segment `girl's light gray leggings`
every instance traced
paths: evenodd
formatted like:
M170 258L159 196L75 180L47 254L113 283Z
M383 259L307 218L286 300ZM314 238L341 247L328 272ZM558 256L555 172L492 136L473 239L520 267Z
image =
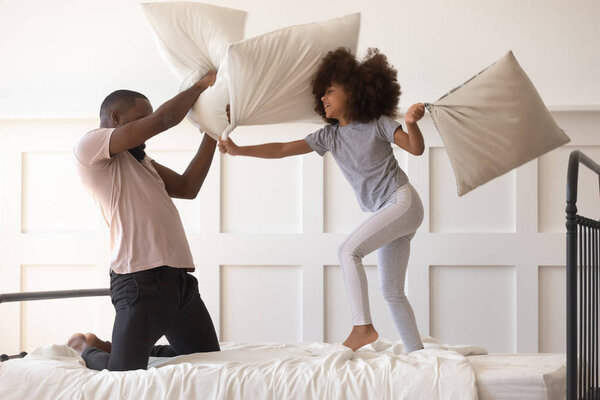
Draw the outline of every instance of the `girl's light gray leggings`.
M369 306L367 280L362 260L364 256L377 249L378 269L382 294L389 306L394 323L400 334L407 353L423 348L412 308L404 292L405 279L410 250L410 242L423 219L423 207L419 195L409 182L397 190L380 209L354 230L339 248L339 257L347 291L350 301L354 325L364 325L372 323Z

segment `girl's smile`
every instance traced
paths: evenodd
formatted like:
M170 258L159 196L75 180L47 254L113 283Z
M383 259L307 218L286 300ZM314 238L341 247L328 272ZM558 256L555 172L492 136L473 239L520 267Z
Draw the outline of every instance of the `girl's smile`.
M332 82L325 92L321 99L325 113L327 118L338 120L340 126L346 126L349 122L346 117L347 111L348 97L343 86L333 83Z

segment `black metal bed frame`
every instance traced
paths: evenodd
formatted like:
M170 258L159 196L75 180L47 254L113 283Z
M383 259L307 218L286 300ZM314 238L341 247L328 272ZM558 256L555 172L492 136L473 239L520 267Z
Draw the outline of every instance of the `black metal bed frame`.
M33 292L28 292L14 293L0 294L0 303L39 300L84 297L106 296L110 295L109 289L82 289L78 290L49 291ZM9 356L5 354L0 354L0 362L6 361L12 359L22 358L28 354L24 351L16 355Z
M566 307L567 321L566 327L567 343L567 400L600 400L598 330L599 325L598 314L599 299L600 239L600 221L577 215L577 196L579 163L598 174L600 190L600 166L580 151L576 150L571 153L568 166L566 209L566 257L566 287L567 301Z

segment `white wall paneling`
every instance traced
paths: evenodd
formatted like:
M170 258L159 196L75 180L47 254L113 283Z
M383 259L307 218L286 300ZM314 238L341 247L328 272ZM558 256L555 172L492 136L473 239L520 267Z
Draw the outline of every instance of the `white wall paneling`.
M301 184L302 180L300 159L288 159L274 167L273 161L247 158L236 157L223 160L223 183L221 201L221 228L223 233L300 233L302 221L301 208ZM248 179L244 171L254 171L265 179Z
M470 232L489 233L515 232L515 181L516 172L512 171L472 192L460 198L456 195L456 184L450 161L444 148L432 147L430 151L430 231L446 233Z
M76 170L73 166L72 152L23 152L22 157L22 229L23 233L98 230L105 223L93 203L89 201L89 195L82 185L74 185L73 182L78 182L78 175Z
M220 184L221 218L221 233L302 233L303 217L303 182L302 157L293 157L275 161L255 158L221 156L221 180ZM301 125L294 128L284 125L265 126L240 127L231 137L240 145L257 144L261 141L283 141L297 139L301 133L314 129L314 125Z
M566 275L564 266L539 266L539 327L538 331L539 339L539 352L566 352Z
M297 266L247 266L221 266L220 332L221 340L228 341L262 342L269 341L280 341L293 342L302 341L302 270Z
M469 343L484 347L491 352L511 353L516 351L516 274L513 266L454 266L430 266L430 332L432 336L439 338L447 343Z
M4 167L4 163L3 156L2 152L0 150L0 234L1 234L4 227L3 221L5 208L2 202L4 199L3 193L4 189L4 184L3 180L4 176L5 175L3 171Z
M570 144L521 167L459 199L443 144L428 115L422 122L427 148L422 157L409 156L396 149L396 155L420 194L425 207L425 220L412 243L406 288L422 335L433 335L450 342L480 344L492 351L514 352L561 351L563 315L555 311L563 301L555 293L561 293L565 254L563 227L567 152L577 148L600 160L600 144L596 133L600 127L600 110L562 109L553 114L572 139ZM345 236L368 215L359 212L354 196L333 160L313 154L281 160L255 160L218 155L197 199L176 202L185 226L197 269L201 293L222 340L263 341L342 341L351 327L349 307L336 253ZM73 120L0 120L0 271L1 292L76 287L108 287L108 232L89 196L82 189L70 160L72 147L79 136L99 122L94 119ZM46 343L63 343L73 330L93 330L109 336L114 312L108 299L0 305L0 319L10 322L0 332L3 352L19 352ZM149 141L147 152L159 162L181 172L194 155L202 136L187 122ZM242 128L231 136L240 144L300 139L319 127L314 125L300 124ZM375 253L365 256L373 317L381 336L395 340L399 339L378 285ZM583 174L580 181L582 209L596 219L599 211L588 198L596 194L596 182ZM52 329L42 330L48 320L57 322Z

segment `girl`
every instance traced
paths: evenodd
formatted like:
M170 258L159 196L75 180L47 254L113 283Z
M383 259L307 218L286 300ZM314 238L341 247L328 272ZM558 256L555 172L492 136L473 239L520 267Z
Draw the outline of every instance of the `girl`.
M343 345L355 350L376 340L379 336L372 324L369 307L366 277L361 258L377 249L380 287L408 353L423 348L413 311L404 293L404 285L411 241L423 218L423 209L420 197L394 159L391 142L414 155L422 155L425 141L417 124L424 114L424 105L419 103L410 107L405 116L407 132L391 117L396 114L400 93L396 70L388 64L387 58L376 49L369 49L364 61L360 62L347 50L341 48L330 52L324 57L312 83L316 111L329 124L301 140L242 147L238 146L229 138L218 143L221 153L268 158L279 158L303 154L315 151L322 156L329 150L354 190L362 210L374 213L354 230L339 248L339 259L352 309L353 329Z

